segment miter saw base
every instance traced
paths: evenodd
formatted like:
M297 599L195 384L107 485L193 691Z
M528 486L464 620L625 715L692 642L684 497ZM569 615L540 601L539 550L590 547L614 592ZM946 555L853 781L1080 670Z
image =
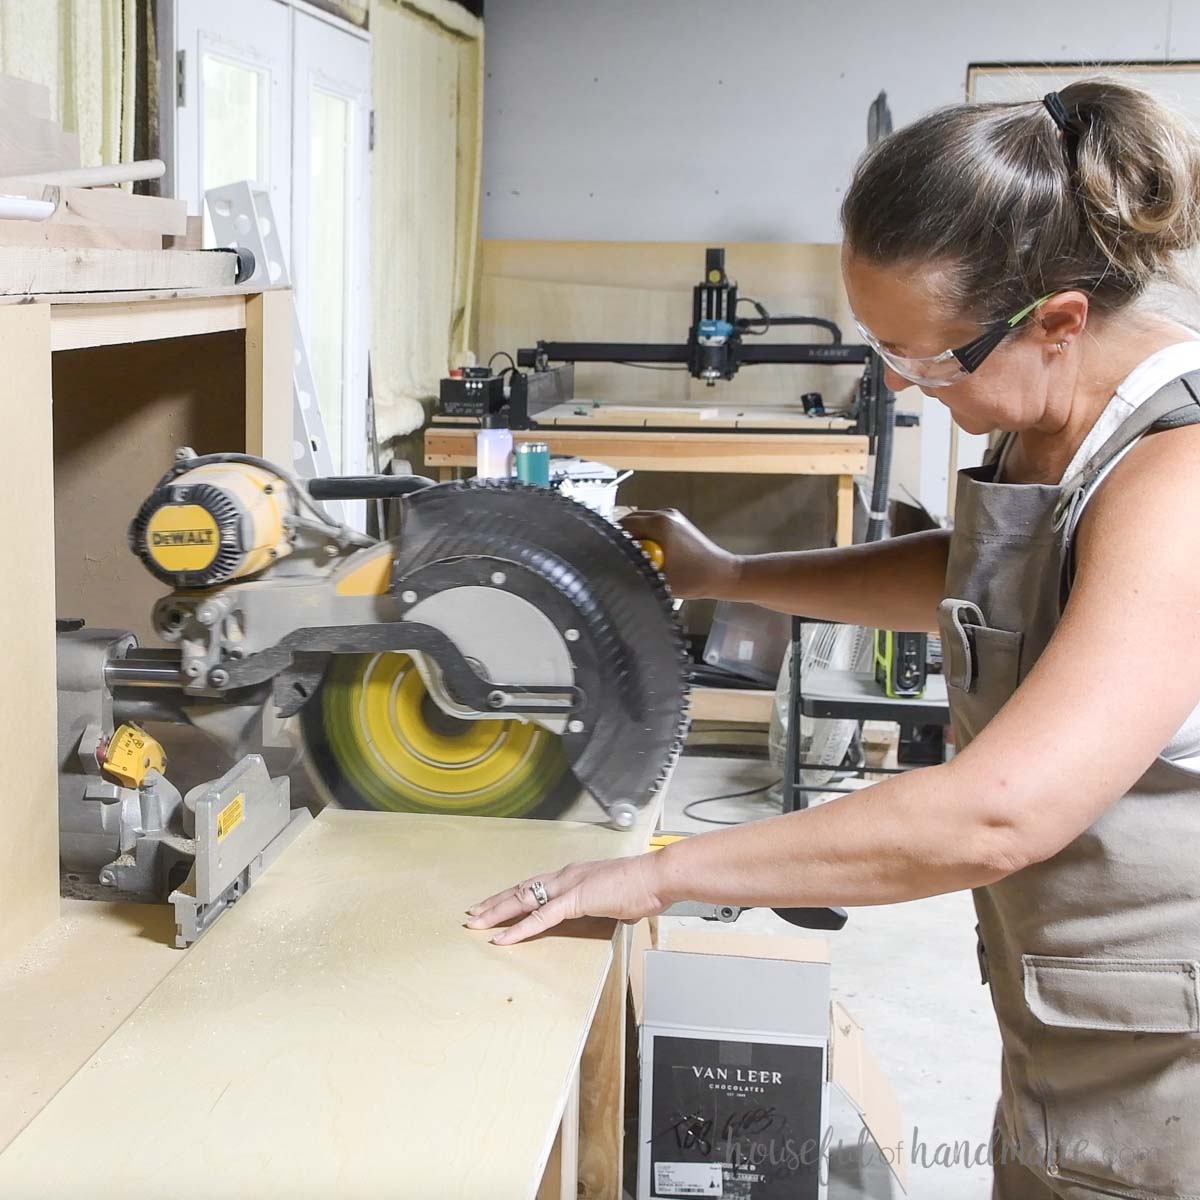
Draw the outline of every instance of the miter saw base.
M261 755L249 753L218 779L190 789L184 797L167 776L166 756L160 743L135 721L116 717L105 672L126 660L135 643L132 635L120 631L74 628L58 633L60 862L67 893L88 898L116 898L173 903L175 910L178 947L192 943L231 904L236 901L312 817L306 809L290 811L290 780L270 777Z

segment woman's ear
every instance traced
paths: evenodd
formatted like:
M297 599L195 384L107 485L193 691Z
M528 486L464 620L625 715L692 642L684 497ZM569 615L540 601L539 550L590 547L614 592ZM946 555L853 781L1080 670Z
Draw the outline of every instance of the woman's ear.
M1080 336L1086 326L1089 307L1089 299L1085 292L1074 290L1055 294L1040 305L1035 314L1035 322L1042 338L1049 343L1067 343Z

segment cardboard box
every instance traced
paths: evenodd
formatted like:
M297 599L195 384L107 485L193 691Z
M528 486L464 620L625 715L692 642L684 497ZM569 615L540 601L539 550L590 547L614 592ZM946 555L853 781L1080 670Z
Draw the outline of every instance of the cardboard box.
M734 1200L824 1200L828 1175L828 1102L830 1082L847 1096L862 1119L867 1135L903 1187L907 1178L901 1147L903 1120L898 1101L865 1046L860 1027L840 1004L831 1003L829 949L824 940L650 925L645 922L635 930L630 975L641 1061L637 1200L668 1200L703 1196Z

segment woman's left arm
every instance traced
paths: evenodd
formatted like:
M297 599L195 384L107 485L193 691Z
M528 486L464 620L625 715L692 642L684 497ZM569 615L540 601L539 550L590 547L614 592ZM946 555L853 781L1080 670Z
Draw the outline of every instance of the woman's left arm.
M1134 784L1200 700L1200 426L1144 438L1113 470L1086 508L1076 539L1077 571L1068 603L1055 634L1028 677L974 741L947 764L912 771L815 808L681 840L655 853L608 861L577 863L541 876L551 900L539 909L526 884L511 888L469 909L469 927L488 928L524 914L519 922L492 939L505 945L584 914L635 920L683 899L744 906L869 905L901 901L989 884L1060 851Z

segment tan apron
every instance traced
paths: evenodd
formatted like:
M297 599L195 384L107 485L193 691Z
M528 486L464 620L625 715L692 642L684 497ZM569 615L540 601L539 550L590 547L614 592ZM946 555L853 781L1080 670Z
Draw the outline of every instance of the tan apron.
M997 1132L1007 1165L997 1169L995 1196L1010 1200L1044 1197L1200 1197L1200 774L1159 756L1126 794L1060 853L975 893L982 974L990 986L1004 1045ZM1012 694L1044 650L1059 620L1071 579L1069 530L1107 462L1144 433L1200 422L1200 373L1168 384L1133 411L1067 486L992 483L998 454L984 466L958 472L956 513L940 622L952 719L958 746L964 748ZM1181 555L1200 553L1200 544L1180 548Z

